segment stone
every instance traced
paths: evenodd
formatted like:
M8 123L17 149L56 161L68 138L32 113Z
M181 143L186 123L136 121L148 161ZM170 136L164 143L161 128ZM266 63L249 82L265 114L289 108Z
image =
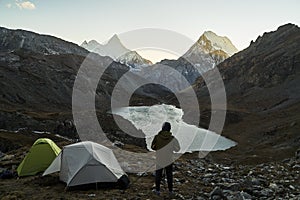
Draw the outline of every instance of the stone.
M206 174L202 177L207 178L213 177L213 174L209 173L207 174Z
M270 197L273 192L271 189L264 189L260 191L259 194L260 197L265 196L266 197Z
M215 187L211 193L210 194L210 198L213 199L223 198L224 196L222 189L219 187Z
M279 188L277 184L275 183L270 183L269 188L273 190L277 190Z
M239 194L241 194L243 200L251 200L252 198L252 196L246 192L243 191Z
M241 189L241 185L238 183L232 183L228 185L227 188L232 191L237 191Z
M260 185L261 183L261 181L260 180L256 178L252 178L251 183L254 185Z
M293 166L292 169L297 170L299 170L300 168L300 164L297 164Z
M289 185L289 187L291 190L295 190L295 187L293 185Z

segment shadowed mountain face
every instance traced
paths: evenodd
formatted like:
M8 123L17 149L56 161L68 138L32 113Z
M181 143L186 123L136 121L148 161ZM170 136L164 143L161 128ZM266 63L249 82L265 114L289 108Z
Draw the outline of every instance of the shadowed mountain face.
M217 66L224 81L227 98L227 116L225 128L223 134L228 137L238 142L238 146L227 152L231 154L243 156L245 160L264 160L279 159L291 154L300 144L300 137L298 133L300 120L300 28L292 24L288 24L278 28L276 31L264 34L254 42L246 49L232 56ZM199 78L194 85L194 88L197 92L203 112L202 113L202 124L208 123L210 114L209 108L210 102L208 91L203 78ZM213 70L205 74L213 83Z
M123 134L113 122L112 116L106 113L110 110L110 100L112 92L116 84L122 75L128 71L130 67L114 61L108 57L103 57L97 54L91 53L79 46L51 36L41 35L26 31L1 28L0 31L1 38L0 45L0 75L0 129L16 130L20 128L49 131L72 137L76 134L76 130L72 121L72 100L73 86L79 69L84 62L93 67L94 70L102 70L107 67L99 81L95 97L97 113L101 123L107 125L104 130L114 134L117 130L119 136ZM168 90L159 86L148 86L139 88L136 92L138 98L145 97L158 102L155 99L166 93L171 94ZM128 85L121 86L121 91L125 93L132 87L136 87L136 80L144 81L133 73L127 80ZM86 72L83 79L87 84L82 90L83 93L87 93L91 78L89 75L90 72ZM143 145L144 141L140 139L135 139L130 142ZM132 126L132 131L137 131L129 122L128 127ZM124 136L124 143L126 139Z
M72 106L72 95L74 82L76 78L77 73L83 62L88 63L88 65L97 67L108 67L104 72L98 84L96 95L96 107L103 112L110 110L110 99L114 88L117 82L129 69L127 66L113 61L108 57L102 57L96 54L87 58L82 56L69 54L59 55L44 55L21 49L11 52L0 52L0 62L1 80L0 85L1 97L0 95L1 108L6 109L26 109L39 111L52 112L64 111L71 112ZM155 99L170 93L167 89L156 85L144 87L135 87L138 82L145 82L142 78L130 72L130 76L126 76L126 85L121 86L120 92L125 94L133 88L138 88L135 95L147 98L147 97ZM84 77L85 84L85 92L89 90L91 77L88 72Z
M267 110L279 105L282 100L285 99L283 103L287 105L299 100L300 94L295 91L299 91L299 81L300 32L300 28L294 25L289 24L278 28L278 30L270 33L265 33L262 37L258 37L256 41L251 44L248 48L240 52L218 65L218 68L222 76L224 82L229 105L250 111L255 112ZM205 84L202 78L199 78L194 86L200 90L199 94L205 96L205 87L201 88ZM212 71L206 74L207 78L214 72Z
M70 137L76 137L76 130L72 120L72 98L73 86L78 70L85 58L83 56L71 54L55 55L45 55L22 49L13 51L0 53L0 69L1 73L0 80L0 100L1 104L0 111L0 129L16 130L23 128L33 130L49 131ZM104 65L110 65L99 82L95 98L99 108L99 121L103 121L107 120L105 117L110 104L111 87L108 87L106 83L108 80L112 85L117 82L118 78L128 70L127 66L115 63L109 58L95 55L95 58L90 60L90 64L97 66ZM110 133L117 131L109 127ZM89 77L86 77L87 82Z
M14 108L39 110L42 111L71 111L71 103L73 86L77 72L85 57L78 55L67 54L59 55L45 55L22 49L19 49L11 52L1 52L0 55L1 85L1 94L0 101L2 102L2 106ZM106 74L105 78L115 82L119 76L128 70L127 66L117 65L118 69L114 74L110 73ZM95 66L99 66L101 61L103 65L115 65L110 58L97 56L97 60L91 60ZM104 84L104 79L99 84L99 93L104 94L109 94L109 88L104 88L100 86ZM107 98L107 95L98 95L97 98Z
M65 41L61 39L52 36L46 35L42 35L28 31L22 30L13 30L0 27L0 51L12 51L20 48L25 49L38 53L47 55L68 54L73 54L85 56L90 52L84 49L73 43Z

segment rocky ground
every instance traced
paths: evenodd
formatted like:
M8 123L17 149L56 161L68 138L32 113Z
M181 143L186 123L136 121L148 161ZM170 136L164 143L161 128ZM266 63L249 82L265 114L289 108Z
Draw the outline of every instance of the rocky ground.
M184 155L174 163L174 187L175 195L171 197L168 195L166 183L162 184L162 191L161 196L156 196L152 191L154 184L154 177L152 171L142 176L135 174L129 174L131 184L129 188L125 190L114 188L100 188L96 189L95 184L88 187L71 188L66 191L65 184L59 181L57 173L50 176L43 177L39 175L21 178L14 176L1 179L0 190L0 199L108 199L300 199L300 159L295 157L288 158L281 161L250 165L234 163L230 164L222 162L212 153L204 158L199 158L198 153L190 153ZM36 138L41 137L47 137L52 139L61 147L72 142L62 138L47 134L17 133L0 131L1 150L2 150L0 166L1 171L8 170L14 171L25 155ZM134 149L134 146L124 147Z

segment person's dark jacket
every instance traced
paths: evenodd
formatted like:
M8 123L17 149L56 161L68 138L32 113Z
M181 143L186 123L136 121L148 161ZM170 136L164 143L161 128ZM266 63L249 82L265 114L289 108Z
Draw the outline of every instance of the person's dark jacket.
M157 151L157 155L156 155L158 163L165 166L172 163L173 161L173 154L174 152L178 152L180 150L180 146L178 140L174 137L170 131L160 131L154 138L152 142L151 147L152 149Z
M173 149L171 150L177 152L180 150L180 147L177 139L173 136L172 137L172 133L168 131L160 131L154 138L152 142L151 148L154 150L158 150L162 148L168 144L172 141L173 144L172 145Z

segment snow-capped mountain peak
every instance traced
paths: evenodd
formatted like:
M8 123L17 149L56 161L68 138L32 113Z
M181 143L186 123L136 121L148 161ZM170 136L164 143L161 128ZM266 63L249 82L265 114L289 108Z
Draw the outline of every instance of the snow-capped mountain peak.
M200 37L196 43L185 53L183 57L187 58L193 55L206 54L213 54L213 53L218 51L218 52L222 51L227 55L224 55L226 58L229 57L235 53L239 51L238 50L227 37L218 36L218 35L211 31L205 31Z
M214 49L217 50L222 50L228 54L230 56L237 52L238 50L226 36L219 36L214 33L215 32L209 31L205 31L203 35L210 41L211 41L212 44L211 44Z
M106 45L111 44L122 44L117 34L114 34L108 41L106 44Z
M90 51L92 51L98 47L100 45L102 45L95 40L92 40L88 42L85 40L80 46Z
M117 62L118 61L121 63L126 64L134 68L146 67L147 66L152 65L152 62L146 59L145 59L141 56L135 51L131 51L117 58Z
M92 40L88 42L85 41L80 45L89 51L97 53L103 56L108 56L114 59L115 60L120 56L130 51L130 50L125 47L121 42L117 35L116 34L111 38L110 39L106 44L101 44L95 40Z
M87 41L85 39L84 41L80 46L88 45Z
M219 36L213 32L211 31L207 31L202 34L198 40L182 57L186 59L187 60L195 66L203 73L211 69L218 64L238 51L237 49L227 37L223 37Z
M92 40L88 42L85 41L80 45L84 48L92 52L94 52L99 54L103 56L108 56L112 58L116 61L120 62L129 66L133 68L137 68L143 66L147 66L152 64L150 61L143 58L136 52L128 49L123 45L117 34L114 34L105 44L101 44L96 41L97 40Z

